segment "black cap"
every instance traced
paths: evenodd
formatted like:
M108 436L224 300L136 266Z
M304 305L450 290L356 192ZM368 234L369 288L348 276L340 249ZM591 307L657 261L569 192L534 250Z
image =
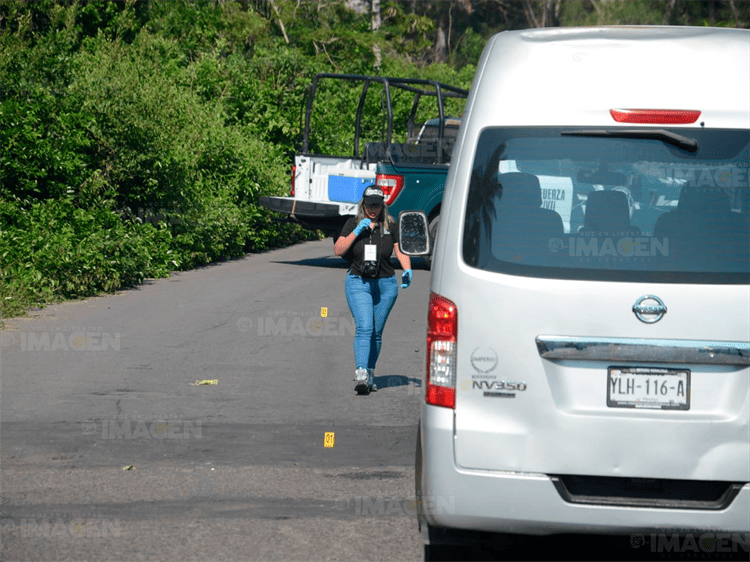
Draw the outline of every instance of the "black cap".
M374 185L369 185L365 190L363 194L364 201L366 205L373 205L377 204L383 206L384 204L384 194L382 190L378 187Z

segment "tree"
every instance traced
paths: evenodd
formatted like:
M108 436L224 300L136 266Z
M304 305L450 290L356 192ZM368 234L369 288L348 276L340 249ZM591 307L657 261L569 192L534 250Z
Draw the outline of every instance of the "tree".
M523 6L527 21L530 27L555 27L559 25L560 4L560 0L545 0L541 1L523 0Z

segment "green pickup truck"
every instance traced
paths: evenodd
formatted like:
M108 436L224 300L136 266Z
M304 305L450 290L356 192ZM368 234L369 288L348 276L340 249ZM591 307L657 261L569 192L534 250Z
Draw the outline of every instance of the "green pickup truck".
M291 192L289 197L260 197L260 205L284 215L281 219L298 223L306 228L319 230L335 238L348 218L356 214L356 207L366 186L376 184L384 190L389 211L395 218L402 210L421 210L427 215L433 240L436 235L444 185L461 118L446 116L446 104L462 113L468 91L430 80L337 74L320 74L315 76L308 92L304 112L304 124L301 149L294 157ZM361 85L361 92L355 114L351 116L353 153L346 155L315 154L311 151L312 117L316 93L323 80ZM411 97L411 111L394 111L394 94L399 96L402 107L405 94ZM379 116L366 115L365 109L374 107L367 95L379 97ZM377 138L366 130L365 122L379 122ZM422 120L418 117L431 113L431 118ZM394 114L405 115L405 119L394 118ZM345 112L340 118L347 119Z

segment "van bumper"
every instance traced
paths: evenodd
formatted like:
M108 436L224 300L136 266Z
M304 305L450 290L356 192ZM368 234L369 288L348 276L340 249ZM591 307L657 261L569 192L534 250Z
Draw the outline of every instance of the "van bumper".
M478 531L540 535L568 533L604 534L663 533L741 533L744 540L750 531L750 483L745 483L727 507L717 510L630 507L568 503L562 498L549 474L467 469L456 466L454 452L454 411L446 408L424 405L422 409L421 436L422 452L421 513L425 521L432 527ZM424 524L423 535L428 538Z

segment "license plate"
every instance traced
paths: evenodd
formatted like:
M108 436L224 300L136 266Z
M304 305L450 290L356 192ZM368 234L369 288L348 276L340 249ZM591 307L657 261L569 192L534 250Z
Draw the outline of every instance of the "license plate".
M688 410L690 406L690 370L643 367L609 367L608 371L607 392L607 406L621 408L635 408L665 410Z

